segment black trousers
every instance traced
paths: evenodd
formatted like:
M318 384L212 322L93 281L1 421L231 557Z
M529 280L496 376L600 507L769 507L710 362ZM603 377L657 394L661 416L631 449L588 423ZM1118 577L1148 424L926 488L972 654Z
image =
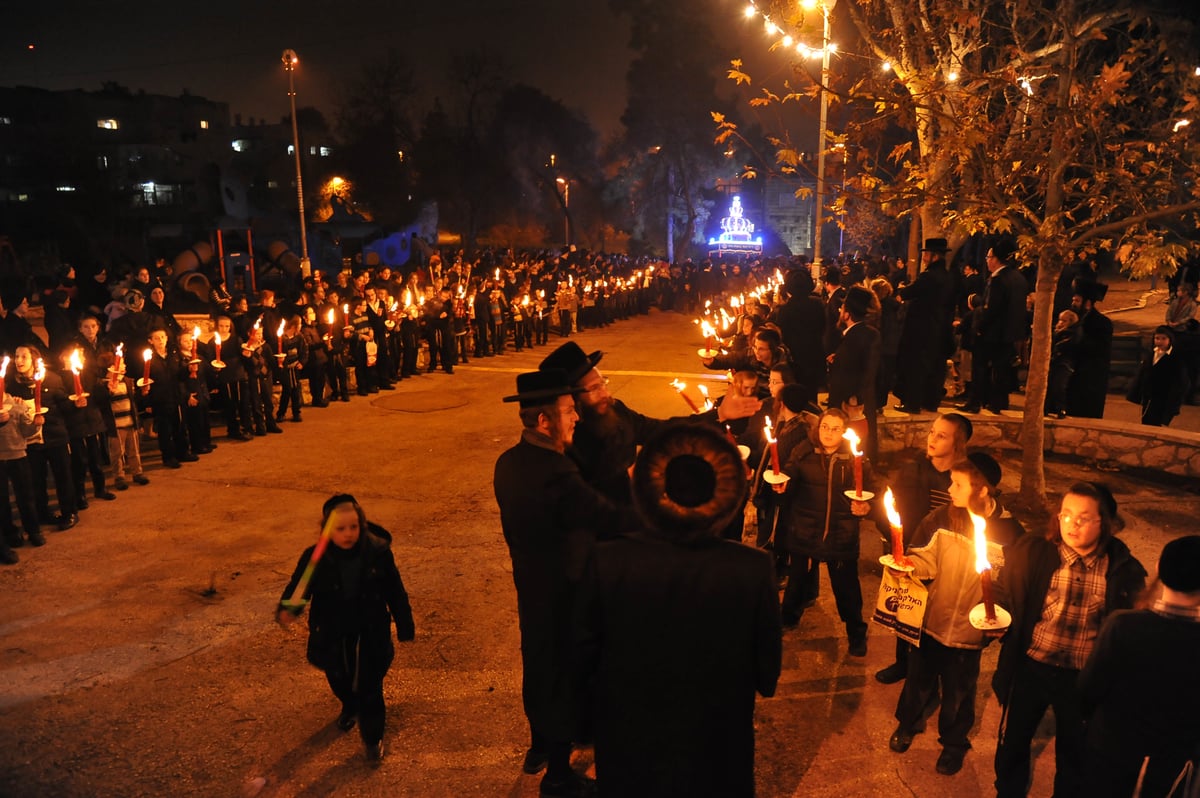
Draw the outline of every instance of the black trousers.
M8 488L10 484L17 504L22 526L26 534L40 532L40 528L33 493L32 482L28 458L24 456L16 459L0 460L0 491L3 495L3 504L0 508L0 527L6 536L11 536L15 533Z
M86 497L85 482L86 476L90 474L95 496L105 492L105 476L102 460L103 440L100 434L87 436L71 438L70 443L71 468L74 487L74 495L81 499Z
M70 469L70 454L66 445L49 446L43 445L32 445L27 448L27 456L29 463L35 502L40 517L44 522L51 517L49 511L48 482L46 477L47 469L53 474L59 511L64 517L76 512L74 482Z
M947 647L925 634L920 641L920 646L910 650L907 656L907 677L899 699L895 715L901 727L915 733L921 726L926 707L937 694L940 684L942 695L938 720L939 742L947 749L964 751L970 747L967 736L975 721L975 703L982 650Z
M228 434L251 433L253 428L251 417L251 397L248 380L236 380L222 385L222 398L223 402Z
M1013 364L1016 354L1015 347L1013 343L976 341L973 351L972 390L976 401L987 407L1000 410L1007 409L1009 405L1009 394L1016 382Z
M182 439L181 430L181 413L178 405L168 405L154 408L153 417L154 430L156 434L158 447L164 463L178 462L181 455L186 454L186 445ZM78 495L82 498L82 492Z
M356 714L361 738L366 745L372 745L382 740L386 718L386 711L382 680L373 681L365 685L355 672L357 668L357 654L353 640L347 640L345 654L349 668L349 672L326 671L327 680L334 694L343 703L343 710Z
M1086 795L1084 725L1077 686L1078 671L1046 665L1026 657L1019 664L1009 696L998 696L1004 706L995 757L996 786L998 798L1022 797L1027 795L1031 770L1031 749L1033 737L1047 709L1053 707L1056 727L1055 743L1056 759L1054 794L1056 798L1081 798Z
M339 353L331 356L328 371L328 380L331 392L331 399L340 398L344 400L349 398L349 376L344 355Z
M848 639L866 638L867 626L863 619L863 599L858 573L858 564L856 560L830 560L825 562L831 588L834 595L839 617L845 623ZM790 558L788 583L784 593L781 610L784 618L799 618L803 611L803 604L816 598L819 585L819 566L821 561L791 552Z

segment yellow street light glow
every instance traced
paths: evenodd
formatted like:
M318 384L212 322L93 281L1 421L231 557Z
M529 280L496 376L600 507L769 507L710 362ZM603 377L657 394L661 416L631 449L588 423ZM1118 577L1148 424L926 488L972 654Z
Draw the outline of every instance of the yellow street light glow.
M751 18L755 16L757 12L756 7L752 4L748 4L745 9L744 14L746 18Z
M774 35L778 33L779 29L775 23L767 19L765 23L765 29L769 35Z
M956 82L959 78L959 73L956 71L951 71L946 75L948 82Z
M330 184L332 188L337 189L342 187L345 183L344 179L338 176L335 176L330 179Z
M818 4L818 0L801 0L800 4L803 9L811 11L817 8Z
M834 42L830 42L825 46L827 46L828 52L832 54L837 52L838 48L837 44Z
M790 47L793 43L793 38L789 35L784 35L782 42L785 47Z
M892 71L892 64L888 61L884 61L881 66L882 71L888 72Z
M1017 81L1018 84L1025 92L1029 97L1034 94L1031 80L1027 77L1020 77Z
M1190 125L1190 119L1181 119L1174 124L1173 129L1174 132L1178 132L1182 128L1186 127Z

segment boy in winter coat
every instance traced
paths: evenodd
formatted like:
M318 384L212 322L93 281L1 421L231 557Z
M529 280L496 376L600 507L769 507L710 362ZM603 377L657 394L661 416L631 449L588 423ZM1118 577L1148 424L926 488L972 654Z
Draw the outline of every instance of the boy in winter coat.
M1025 531L996 498L1002 471L996 460L983 452L974 452L951 467L950 502L927 515L914 534L914 541L928 541L909 550L916 578L930 581L920 646L911 650L907 659L907 675L895 714L899 724L888 745L894 752L903 753L911 744L913 736L925 729L924 709L940 688L942 698L938 720L939 740L944 747L935 767L943 776L958 773L970 744L966 737L975 720L975 702L982 650L986 643L983 632L969 624L969 611L982 600L981 580L975 569L974 527L969 512L985 517L989 561L994 569L1003 564L1002 548L1016 540Z
M385 529L367 521L364 511L351 494L337 494L324 503L321 520L329 536L303 552L276 609L277 622L286 627L295 622L306 605L311 604L307 660L325 673L334 695L343 703L336 725L346 732L358 722L368 761L379 762L384 751L385 704L382 685L394 655L390 629L394 622L398 641L413 641L415 629L408 598L390 548L391 536ZM304 576L311 577L300 596L292 596ZM315 566L311 574L306 574L311 562Z

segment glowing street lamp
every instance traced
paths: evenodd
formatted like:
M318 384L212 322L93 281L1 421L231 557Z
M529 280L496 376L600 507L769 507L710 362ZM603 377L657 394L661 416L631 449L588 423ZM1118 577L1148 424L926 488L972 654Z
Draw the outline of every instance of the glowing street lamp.
M293 147L295 158L301 246L302 250L301 259L301 272L304 277L310 276L311 272L307 243L303 187L302 180L301 159L296 109L294 82L294 73L299 61L298 56L294 50L286 49L282 55L282 61L284 68L288 75L290 108L293 133Z
M569 180L565 179L561 177L557 177L555 182L563 187L564 222L565 234L565 246L570 247L570 227L569 204Z

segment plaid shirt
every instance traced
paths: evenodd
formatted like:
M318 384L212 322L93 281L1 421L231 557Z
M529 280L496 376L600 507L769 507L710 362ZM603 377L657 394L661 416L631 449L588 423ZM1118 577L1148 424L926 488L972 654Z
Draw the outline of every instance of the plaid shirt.
M1027 653L1030 658L1044 664L1075 670L1081 669L1091 652L1103 621L1107 583L1106 576L1108 556L1096 551L1083 557L1061 542L1058 546L1062 563L1052 576L1040 619L1035 626Z

